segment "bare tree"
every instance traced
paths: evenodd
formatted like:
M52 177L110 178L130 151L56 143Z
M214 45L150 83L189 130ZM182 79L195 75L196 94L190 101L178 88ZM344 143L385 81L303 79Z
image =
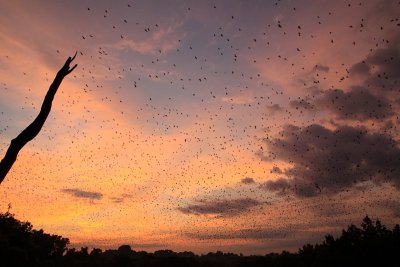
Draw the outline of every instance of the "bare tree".
M76 52L73 58L69 57L66 61L64 65L58 72L45 97L40 111L38 115L32 123L19 134L16 138L12 140L8 149L4 157L0 163L0 184L2 182L14 163L20 150L30 141L37 136L41 129L51 110L52 102L57 91L63 79L77 67L76 63L72 68L70 66L71 62L76 58Z

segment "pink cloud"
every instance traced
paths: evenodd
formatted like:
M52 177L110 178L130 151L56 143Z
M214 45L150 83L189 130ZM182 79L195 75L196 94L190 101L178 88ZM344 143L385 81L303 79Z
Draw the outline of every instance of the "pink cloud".
M161 53L166 53L179 47L179 39L185 36L183 34L178 32L179 24L171 25L165 28L161 28L156 31L150 33L151 35L146 39L142 40L126 39L122 40L117 44L117 48L122 49L130 49L139 53L146 55L153 55Z

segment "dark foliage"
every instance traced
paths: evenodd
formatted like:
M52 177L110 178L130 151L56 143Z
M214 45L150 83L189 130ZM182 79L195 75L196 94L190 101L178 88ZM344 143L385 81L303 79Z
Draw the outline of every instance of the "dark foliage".
M42 230L34 230L32 226L29 222L22 222L14 218L12 214L8 212L0 215L0 266L55 266L62 261L64 254L67 250L68 239L57 235L51 235L46 233Z
M191 252L174 252L170 250L160 250L153 253L132 250L129 245L122 245L116 250L108 250L94 249L89 252L88 248L84 247L78 250L74 248L66 249L69 240L60 236L47 234L40 230L33 230L30 222L22 222L14 218L12 214L8 212L0 215L0 266L96 266L100 267L117 266L161 266L165 267L202 266L269 266L273 267L294 266L388 266L392 267L399 266L400 260L400 228L398 224L391 230L386 228L379 220L373 222L368 216L364 218L360 228L354 225L350 225L347 230L343 230L340 237L335 238L331 235L327 235L322 243L313 245L309 244L305 245L296 253L284 251L280 254L272 253L262 256L244 256L231 253L213 252L203 255L196 255Z

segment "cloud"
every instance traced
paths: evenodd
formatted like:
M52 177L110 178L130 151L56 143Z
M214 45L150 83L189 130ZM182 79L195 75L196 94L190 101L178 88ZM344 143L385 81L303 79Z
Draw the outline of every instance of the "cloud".
M252 178L250 177L246 177L242 179L241 182L241 183L246 184L254 184L255 182L256 181Z
M314 109L315 108L313 104L309 100L305 99L296 99L298 100L293 100L289 102L290 107L298 110L299 109L304 109L309 111Z
M388 198L386 199L382 199L376 200L370 205L380 210L387 210L397 218L400 218L400 200L399 200L395 198L392 199Z
M185 214L206 215L219 215L230 216L239 214L247 211L253 207L263 204L255 199L249 198L238 198L240 199L227 200L229 199L207 201L203 200L196 204L189 205L185 207L178 208L178 210Z
M322 64L318 64L314 66L313 71L316 71L329 72L330 68L328 66L320 65Z
M112 202L117 203L122 203L128 198L132 198L132 195L130 194L123 193L125 194L122 194L118 196L114 196L110 198Z
M117 44L117 48L122 49L130 49L144 55L154 55L162 53L166 53L170 51L178 48L180 44L179 39L184 36L178 36L177 30L180 26L180 24L175 24L165 28L161 28L156 31L151 32L150 37L144 38L139 40L127 39L123 39Z
M261 158L267 161L284 161L292 165L283 172L286 177L275 181L268 182L262 186L267 191L279 192L289 190L299 197L312 197L322 192L334 194L346 189L360 182L370 180L377 184L389 182L400 191L400 151L399 144L387 134L370 133L363 127L340 126L333 131L315 123L306 127L299 127L288 124L281 133L279 138L263 140L267 146L268 155L261 154Z
M299 230L295 227L286 227L288 228L274 229L265 229L261 228L257 229L249 228L223 232L205 233L191 232L185 234L190 238L204 240L218 240L241 239L251 239L258 240L275 239L279 239L284 238L288 236L293 236Z
M62 192L67 193L75 197L80 198L85 198L89 199L98 200L102 199L103 196L102 193L98 192L84 191L84 190L69 188L71 189L63 189Z
M278 104L273 104L275 105L267 106L267 110L270 114L275 115L273 114L284 112L285 110L286 109L282 108L282 106Z
M371 53L363 60L350 67L349 71L350 77L355 77L359 76L364 78L363 86L379 92L384 91L390 91L397 90L400 86L400 35L397 35L392 42L389 43L387 47L378 49Z
M279 179L272 181L268 181L260 185L260 188L270 191L275 192L279 192L277 193L282 194L284 193L291 188L291 185L288 179L283 178L279 178Z
M313 214L319 218L324 218L325 219L334 217L337 218L342 215L350 212L349 210L353 211L351 212L356 212L360 210L355 211L351 210L351 209L343 199L338 198L336 201L331 199L329 200L316 201L309 205L308 207Z
M350 67L349 71L350 75L358 76L359 75L363 76L371 74L370 73L370 68L369 64L368 64L364 61L357 63Z
M283 173L281 169L277 166L273 166L273 167L270 171L270 173L274 173L279 174Z
M393 104L395 103L398 91L400 87L400 47L400 35L397 35L392 42L388 43L387 47L378 49L368 54L363 60L352 65L348 71L348 77L356 82L352 87L343 89L313 90L312 97L307 97L300 99L292 100L289 104L291 108L309 111L316 110L326 110L331 112L336 117L333 119L361 121L372 120L383 120L392 117L394 114ZM315 65L313 70L300 79L301 83L314 79L309 77L313 72L320 71L327 72L330 68L322 65Z
M381 120L393 115L390 103L385 97L372 94L368 89L361 87L352 87L349 92L345 92L341 89L329 90L323 92L321 96L316 99L315 103L318 107L327 109L336 115L336 119L347 120L356 120L363 121L369 119L376 119Z
M250 91L243 91L239 93L240 94L229 96L225 96L221 98L222 102L225 102L233 104L250 104L254 102L255 100L254 94Z
M374 68L375 70L368 78L366 81L366 85L376 86L381 89L390 90L397 90L400 86L400 51L399 44L400 46L400 41L396 41L395 44L390 46L386 48L379 49L367 57L366 61L370 68Z

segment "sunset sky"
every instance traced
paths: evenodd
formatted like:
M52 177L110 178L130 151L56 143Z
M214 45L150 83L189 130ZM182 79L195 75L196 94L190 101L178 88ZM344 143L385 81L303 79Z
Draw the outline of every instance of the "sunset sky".
M358 224L366 214L390 226L400 221L400 10L400 1L340 1L240 0L188 1L102 0L68 1L56 0L14 1L0 0L0 159L4 156L9 144L36 116L49 86L67 58L77 52L77 67L62 83L53 103L52 111L39 135L24 147L10 172L0 186L0 212L6 212L9 206L18 219L31 222L35 227L70 239L72 247L116 248L127 243L135 250L153 251L163 249L201 253L218 250L248 254L263 254L284 249L294 251L307 242L321 242L327 233L337 234L351 223Z

